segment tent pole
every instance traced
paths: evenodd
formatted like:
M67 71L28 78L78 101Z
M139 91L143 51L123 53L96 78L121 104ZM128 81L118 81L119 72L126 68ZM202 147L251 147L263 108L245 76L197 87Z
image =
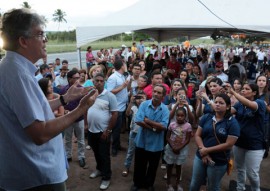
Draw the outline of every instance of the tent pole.
M81 56L81 49L79 46L77 49L78 63L78 68L81 69L82 69Z

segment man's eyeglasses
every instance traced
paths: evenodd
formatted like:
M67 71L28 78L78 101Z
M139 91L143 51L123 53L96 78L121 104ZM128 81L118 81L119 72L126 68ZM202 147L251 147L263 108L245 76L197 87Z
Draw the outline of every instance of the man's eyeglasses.
M73 79L77 80L81 78L79 77L72 77L72 79Z
M36 37L34 38L42 39L43 41L47 41L48 40L47 36L45 32L41 32L38 34L30 36L32 37Z

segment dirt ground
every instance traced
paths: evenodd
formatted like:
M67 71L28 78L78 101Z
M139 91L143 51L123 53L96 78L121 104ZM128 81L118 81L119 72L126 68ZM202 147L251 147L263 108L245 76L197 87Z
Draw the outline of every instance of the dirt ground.
M73 142L73 161L69 163L71 168L68 170L68 174L67 187L68 191L96 191L101 189L99 189L101 178L91 179L89 177L90 173L95 170L96 163L94 157L92 150L86 150L86 167L84 168L79 167L77 156L77 144ZM111 186L106 190L111 191L129 191L131 186L133 184L132 177L133 169L132 167L128 177L122 177L121 173L124 168L124 162L126 155L126 151L122 151L115 157L111 157L112 169L112 173ZM193 138L190 143L190 147L189 156L186 163L183 167L183 176L181 181L184 191L188 190L191 179L193 158L196 150L195 143ZM270 191L270 184L269 180L270 174L270 157L263 160L260 173L262 191ZM160 168L158 168L155 184L156 191L166 191L166 180L162 178L167 171ZM230 177L225 175L222 182L222 191L228 191L233 189L229 189L229 185L231 180L236 180L236 174L235 169ZM128 132L124 133L126 134L121 134L121 145L127 148L128 142ZM247 185L249 184L247 181Z

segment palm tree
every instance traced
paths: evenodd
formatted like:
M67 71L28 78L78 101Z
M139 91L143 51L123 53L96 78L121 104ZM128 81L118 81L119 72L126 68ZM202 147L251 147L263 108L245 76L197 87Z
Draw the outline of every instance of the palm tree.
M26 2L23 2L22 7L24 8L31 9L31 7L28 2L24 1Z
M53 20L54 22L58 22L58 30L59 32L60 23L64 22L63 21L67 23L66 19L64 18L66 15L67 14L60 9L58 9L56 10L55 11L53 15Z

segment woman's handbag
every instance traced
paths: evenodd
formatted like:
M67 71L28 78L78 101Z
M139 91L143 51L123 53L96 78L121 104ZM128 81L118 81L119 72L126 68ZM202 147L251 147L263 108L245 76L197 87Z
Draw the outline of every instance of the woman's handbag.
M232 158L230 158L226 161L228 161L227 164L227 175L230 175L233 169L233 166L234 162ZM218 138L217 137L215 130L215 122L213 122L213 126L214 132L215 137L218 143L221 144ZM224 153L224 154L227 159L227 156L225 152Z
M232 158L231 157L228 161L227 168L227 175L230 175L232 173L233 167L234 162Z

